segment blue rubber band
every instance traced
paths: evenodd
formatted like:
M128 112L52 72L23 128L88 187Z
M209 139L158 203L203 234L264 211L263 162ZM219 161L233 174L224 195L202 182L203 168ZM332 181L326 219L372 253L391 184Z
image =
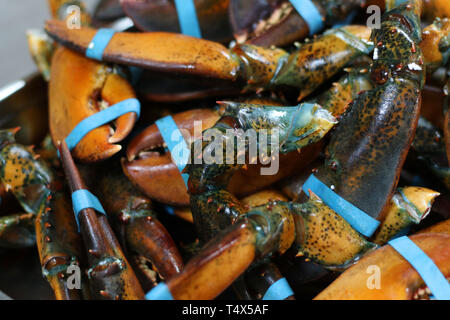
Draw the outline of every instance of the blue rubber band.
M145 300L174 300L174 299L168 287L165 283L160 283L146 294L145 298L147 299Z
M367 237L371 237L381 223L364 212L338 195L327 186L319 180L312 174L307 180L302 187L304 192L309 196L309 190L315 194L329 207L343 218L357 231Z
M321 31L324 27L324 23L321 15L314 3L310 0L290 0L292 5L303 19L304 19L307 24L310 31L310 36L311 36Z
M79 214L83 209L91 208L105 215L106 213L100 202L97 197L87 190L82 189L75 191L72 195L72 201L73 209L78 227L80 231Z
M168 148L174 162L180 172L187 188L189 175L182 172L185 168L189 160L190 151L184 138L175 122L171 115L156 121L156 124Z
M175 5L177 10L179 22L182 33L189 36L200 38L202 37L199 23L194 2L193 0L175 0Z
M262 300L284 300L289 297L294 295L294 293L290 286L285 278L282 278L277 281L270 286L266 292Z
M90 43L86 51L86 57L90 58L95 60L102 61L104 51L108 45L114 35L116 32L114 29L100 28Z
M65 140L69 149L70 150L74 149L77 145L84 137L87 134L91 131L101 126L110 122L127 113L132 112L136 113L139 119L140 113L140 102L136 99L127 99L90 116L81 121L72 131Z
M437 300L450 300L450 285L433 261L411 240L405 236L388 242L392 247L410 263L419 274Z

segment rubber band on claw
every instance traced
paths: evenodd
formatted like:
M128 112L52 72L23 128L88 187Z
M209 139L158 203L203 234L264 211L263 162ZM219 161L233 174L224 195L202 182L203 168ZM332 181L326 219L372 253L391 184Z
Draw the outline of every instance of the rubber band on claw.
M89 191L84 189L76 191L72 193L72 199L73 209L78 227L78 230L80 230L80 225L78 216L81 211L88 208L91 208L105 215L106 213L98 198Z
M337 213L343 218L357 231L367 237L371 237L381 223L341 197L332 190L313 175L311 175L302 187L304 192L308 195L310 191L317 195L325 204Z
M183 34L194 37L202 38L202 36L198 18L197 15L195 5L193 0L175 0L176 7L181 30Z
M155 123L160 131L161 135L167 146L171 154L173 160L181 174L186 186L189 178L189 174L182 173L186 166L189 160L190 151L184 138L175 122L171 116L168 116L159 120Z
M285 278L281 278L270 286L263 297L262 300L284 300L288 298L289 297L294 295L294 293L290 286Z
M320 13L314 4L311 0L290 0L292 5L303 19L304 19L307 24L310 31L310 36L311 36L319 32L324 28L324 24Z
M174 300L174 299L168 287L165 283L160 283L150 291L146 294L146 300Z
M435 299L440 300L450 300L450 285L433 261L411 240L406 235L388 242L393 248L409 262L420 275L432 293Z
M69 150L73 150L82 139L91 131L116 119L124 114L132 112L136 113L138 119L140 115L140 102L136 99L132 99L128 99L121 102L105 109L81 121L72 131L65 140L69 149Z
M98 30L96 34L90 43L86 52L86 57L95 60L102 61L103 55L104 52L109 43L116 32L116 31L112 29L103 28Z

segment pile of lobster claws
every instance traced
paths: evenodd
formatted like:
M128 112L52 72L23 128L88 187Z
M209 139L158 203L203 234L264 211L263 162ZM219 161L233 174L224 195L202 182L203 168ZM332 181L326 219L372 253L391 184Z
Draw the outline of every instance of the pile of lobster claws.
M320 275L351 268L316 298L349 299L430 299L430 292L414 269L385 243L418 224L428 215L439 192L420 187L397 187L423 174L409 171L414 162L405 158L439 153L439 160L450 161L450 109L433 106L426 110L445 133L445 141L433 133L421 134L421 94L426 76L447 64L450 54L450 20L440 18L423 30L419 17L446 16L449 0L312 0L326 28L332 26L358 6L381 4L389 10L383 17L382 27L372 31L364 25L336 27L292 50L275 48L313 34L303 18L288 0L194 0L201 26L211 25L210 30L202 30L205 40L178 34L175 0L99 0L98 16L82 22L83 28L71 29L66 23L68 7L83 2L75 0L49 0L53 18L46 26L46 32L56 43L36 34L29 36L33 56L49 80L50 134L55 145L61 141L60 156L72 192L86 189L83 179L102 204L107 216L89 207L77 213L78 233L69 200L70 192L62 187L56 150L51 160L42 152L41 159L54 169L40 182L45 195L34 201L33 213L20 216L35 224L36 236L43 272L59 299L144 299L144 293L163 280L173 299L214 299L228 286L235 286L236 297L262 299L270 286L285 276L292 287L290 275L281 268L289 260L311 261ZM282 97L278 100L239 103L217 102L220 108L191 110L172 116L193 156L183 172L170 153L175 154L159 121L132 139L123 158L103 162L121 150L120 142L131 133L137 119L136 113L128 113L90 132L69 152L64 140L76 126L92 115L135 96L134 88L143 99L164 101L192 100L212 96L223 98L255 91L258 97ZM195 163L197 146L206 146L210 128L225 136L231 131L271 128L272 124L283 127L278 174L263 176L261 164ZM319 190L302 186L309 175L379 222L376 233L361 232L329 205ZM410 238L434 260L449 281L449 220ZM186 249L188 255L200 253L185 264L170 225L166 227L159 221L150 199L158 201L155 209L173 205L175 214L193 223L199 239ZM92 29L127 14L143 32L117 32L110 40L99 62L84 57L100 30ZM5 166L9 174L22 167L22 177L27 167L4 156L15 130L0 133L0 182ZM65 280L68 268L75 264L83 268L83 286L92 290L90 294L68 290ZM382 271L382 290L364 290L359 286L367 286L367 268L376 264ZM255 193L286 177L292 177L299 173L302 181L286 187L286 181L280 181L277 188L296 187L284 195L274 190ZM121 65L146 69L138 83L129 84ZM0 216L0 240L35 240L34 234L26 238L18 232L13 239L3 232ZM298 102L310 95L314 96L296 107L285 106L299 95ZM320 93L342 71L346 72L328 91ZM311 280L312 274L297 266L295 272ZM232 37L232 28L238 41L227 47L223 44ZM0 183L0 196L4 195L11 186ZM257 108L278 112L269 118ZM295 284L295 295L302 298L301 285ZM263 151L258 160L265 161L270 156ZM18 187L28 187L27 183L14 179ZM187 187L180 174L190 175ZM80 163L82 179L73 159ZM210 240L203 250L198 245ZM422 185L433 187L425 178ZM285 118L278 114L287 109Z
M130 98L136 98L133 89L126 79L117 73L111 67L89 59L63 47L59 47L52 58L51 79L49 85L49 122L51 135L54 143L64 140L81 121L105 108ZM74 157L81 162L94 162L107 159L121 150L121 146L116 144L124 139L131 131L137 119L137 115L133 113L128 113L115 120L115 130L109 125L104 125L89 132L73 150Z

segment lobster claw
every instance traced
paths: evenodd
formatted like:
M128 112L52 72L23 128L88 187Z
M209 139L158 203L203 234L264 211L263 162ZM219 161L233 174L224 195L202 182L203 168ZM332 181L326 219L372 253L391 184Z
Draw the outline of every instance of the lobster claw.
M77 212L80 233L82 237L85 249L88 253L87 257L89 268L87 273L92 294L95 299L143 299L144 295L142 288L139 283L133 270L128 262L120 245L107 220L106 214L99 213L90 206ZM86 187L78 169L75 164L65 141L59 143L58 149L60 153L62 165L72 193L81 190L86 190Z
M84 119L107 107L131 98L135 98L134 92L130 84L121 76L113 71L111 67L86 58L70 50L61 47L56 50L52 60L51 80L49 86L49 117L51 135L55 144L66 138L75 127ZM103 160L112 156L121 150L121 146L116 144L125 138L131 131L137 119L136 113L128 113L115 120L115 131L108 125L104 125L89 132L73 150L73 156L83 162L94 162Z
M173 33L157 32L136 33L128 32L119 32L114 35L104 52L103 57L104 61L129 65L166 73L193 74L197 76L232 81L236 81L237 71L239 67L239 62L233 60L229 51L226 47L218 43ZM90 28L69 29L63 21L51 20L46 22L46 31L51 37L65 46L78 52L85 52L98 30Z
M186 191L186 187L176 166L173 162L169 153L151 152L164 145L163 139L157 126L154 124L135 137L128 147L127 154L127 160L123 159L122 163L125 174L141 189L150 197L164 203L175 205L189 205L189 198ZM197 109L184 112L173 116L175 122L188 143L194 135L194 121L201 121L201 128L198 128L199 134L203 131L213 126L219 120L219 114L215 111L208 109Z

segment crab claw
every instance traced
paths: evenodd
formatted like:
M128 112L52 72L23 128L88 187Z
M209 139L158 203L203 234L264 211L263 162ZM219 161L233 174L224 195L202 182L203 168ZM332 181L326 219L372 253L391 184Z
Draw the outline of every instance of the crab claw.
M318 295L315 299L318 300L398 300L421 299L428 299L430 295L428 288L424 284L420 276L410 263L399 254L390 246L387 245L366 256L336 279L333 283ZM450 236L444 234L432 233L427 233L410 237L434 262L448 280L450 276ZM380 289L374 290L373 286L368 285L368 271L371 266L377 266L381 277Z
M55 144L68 136L78 123L104 108L115 104L127 99L135 97L134 91L129 83L119 75L115 73L107 66L84 57L70 50L61 47L56 50L52 60L52 69L49 87L49 117L51 135ZM131 131L137 119L136 113L128 113L115 120L115 131L108 125L104 125L89 132L73 150L73 156L83 162L94 162L103 160L110 157L121 150L121 146L113 144L124 139Z
M123 160L122 164L125 173L128 177L133 182L150 197L164 203L175 205L189 205L189 200L185 186L177 167L173 162L169 153L160 154L159 152L152 152L152 150L157 151L156 149L164 146L164 141L156 125L154 124L146 129L133 140L130 144L127 151L127 156L128 160ZM186 141L191 141L194 134L194 121L201 121L201 127L198 128L198 134L211 127L219 120L219 114L215 111L208 109L197 109L184 112L173 116L174 121L183 134Z

